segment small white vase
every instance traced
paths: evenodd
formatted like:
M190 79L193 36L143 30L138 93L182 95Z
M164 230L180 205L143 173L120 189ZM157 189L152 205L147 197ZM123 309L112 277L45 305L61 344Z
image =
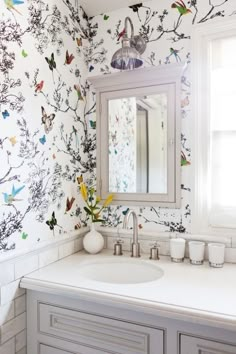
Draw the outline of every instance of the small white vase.
M84 236L83 240L83 244L84 248L88 253L93 254L99 253L103 248L104 246L104 239L101 233L97 232L95 229L94 223L92 223L90 227L90 231Z

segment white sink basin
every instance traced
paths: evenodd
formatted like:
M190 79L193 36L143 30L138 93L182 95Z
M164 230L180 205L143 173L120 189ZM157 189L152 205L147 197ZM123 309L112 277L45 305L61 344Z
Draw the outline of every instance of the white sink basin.
M133 284L149 282L154 281L162 277L164 273L162 269L159 267L141 260L130 259L118 259L110 258L108 259L98 260L87 263L80 266L79 270L79 274L87 279L100 282L120 284Z

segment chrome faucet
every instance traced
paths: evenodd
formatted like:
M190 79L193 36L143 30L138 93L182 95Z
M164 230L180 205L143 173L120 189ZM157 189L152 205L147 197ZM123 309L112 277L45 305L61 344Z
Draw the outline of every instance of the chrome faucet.
M127 229L129 220L131 215L133 216L133 241L131 245L131 257L140 257L140 245L138 241L138 219L136 214L133 210L129 210L125 216L123 224L123 228L126 229Z

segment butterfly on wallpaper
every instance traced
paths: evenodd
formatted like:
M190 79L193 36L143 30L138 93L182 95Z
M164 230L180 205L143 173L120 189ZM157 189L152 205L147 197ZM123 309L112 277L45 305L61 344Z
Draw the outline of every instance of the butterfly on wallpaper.
M125 27L118 35L118 41L125 35L126 31Z
M78 178L77 176L77 180L78 184L83 183L83 178L82 173Z
M16 138L17 137L13 136L8 138L12 145L13 147L17 142Z
M39 138L39 141L43 146L46 142L46 137L44 134L43 137Z
M39 84L38 82L35 86L35 93L43 91L42 90L44 85L44 81L42 79Z
M28 53L23 49L21 53L23 58L24 58L28 57Z
M125 216L128 212L130 209L128 207L126 210L122 211L122 214Z
M73 60L74 59L75 59L74 55L72 54L69 55L69 53L67 49L66 52L65 64L70 65Z
M90 65L89 68L89 72L92 72L94 70L94 66L92 65Z
M92 129L96 129L96 121L94 121L90 120L89 123L90 121L90 126Z
M21 236L22 239L25 240L27 239L28 235L27 233L23 232Z
M71 210L72 207L75 200L75 199L73 196L70 200L67 196L66 204L66 208L65 213Z
M52 53L51 56L51 58L45 57L46 62L48 63L49 69L52 73L53 83L54 81L54 69L56 69L56 63L54 57L54 53Z
M19 14L21 15L21 13L13 6L17 5L24 4L24 1L20 0L4 0L5 4L7 9L11 11L12 10L13 10Z
M187 159L183 151L181 151L181 166L186 166L191 164Z
M42 116L41 121L42 119L42 124L44 124L44 129L46 134L47 134L52 130L53 126L53 121L55 117L55 114L53 113L49 115L48 116L43 106L41 108L42 112Z
M139 4L136 4L128 7L130 8L134 11L132 12L138 12L139 8L140 8L144 5L141 3L137 3Z
M56 159L56 157L55 153L52 155L53 159Z
M106 21L109 19L109 16L105 14L104 13L103 19Z
M55 226L60 226L57 224L57 220L55 216L55 212L53 210L51 217L51 218L46 221L46 224L49 226L50 230L54 231Z
M82 38L76 38L76 42L79 47L82 46Z
M78 87L80 86L75 84L74 87L75 91L76 90L78 97L78 99L83 101L83 99L80 87Z
M48 64L50 71L54 71L52 70L56 69L56 63L54 57L54 53L52 53L51 56L51 58L45 57L45 59Z
M3 119L5 119L11 115L9 113L6 109L3 113L2 111L2 115Z
M140 224L138 225L139 229L143 229L143 228L142 224Z

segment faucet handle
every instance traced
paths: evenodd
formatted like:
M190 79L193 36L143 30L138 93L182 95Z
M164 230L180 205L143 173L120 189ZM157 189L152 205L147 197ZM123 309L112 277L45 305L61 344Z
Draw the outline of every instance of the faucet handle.
M160 248L160 245L156 242L153 244L149 244L153 247L150 248L150 255L149 259L153 260L157 260L161 259L159 257L159 252L158 245Z
M120 239L117 239L115 243L114 244L114 251L113 255L117 256L119 255L123 255L122 248L122 243L123 243L125 242Z

